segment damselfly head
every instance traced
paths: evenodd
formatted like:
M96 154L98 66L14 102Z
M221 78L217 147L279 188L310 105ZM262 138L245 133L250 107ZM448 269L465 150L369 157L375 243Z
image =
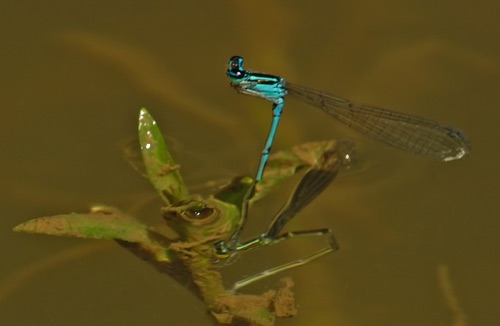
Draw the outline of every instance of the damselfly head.
M234 56L230 58L227 72L227 76L234 82L236 80L244 78L248 75L247 71L243 69L243 58L239 56Z

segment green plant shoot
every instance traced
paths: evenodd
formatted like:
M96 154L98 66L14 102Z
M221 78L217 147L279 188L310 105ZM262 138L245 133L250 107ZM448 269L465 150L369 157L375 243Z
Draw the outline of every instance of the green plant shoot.
M335 177L340 168L348 163L351 143L330 141L304 144L287 151L281 151L271 155L262 180L257 185L250 205L263 198L285 180L300 172L305 172L289 200L274 219L268 231L255 239L240 244L241 251L267 246L297 236L326 235L329 242L328 247L303 259L273 268L238 282L230 290L225 287L219 269L233 260L216 253L214 244L228 240L238 226L241 218L241 208L246 192L254 185L250 177L238 177L214 194L205 198L199 195L189 195L180 173L180 166L175 163L169 152L159 127L146 109L141 109L139 117L139 139L143 161L148 179L164 201L162 215L166 222L178 235L179 239L170 239L150 226L145 225L115 208L106 206L92 207L89 213L71 213L33 219L15 227L13 231L84 238L113 240L156 267L160 271L167 274L204 301L215 321L221 325L240 325L272 326L277 318L293 317L296 313L292 280L284 279L278 288L258 295L240 293L239 289L262 278L307 263L337 249L336 242L328 229L320 230L291 232L280 234L285 224L329 185Z

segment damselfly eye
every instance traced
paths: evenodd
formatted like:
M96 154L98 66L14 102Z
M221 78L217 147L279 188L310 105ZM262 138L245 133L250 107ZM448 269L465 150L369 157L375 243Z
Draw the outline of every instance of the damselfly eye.
M231 69L231 70L236 69L241 70L243 65L243 58L239 56L234 56L230 58L229 65Z
M238 56L234 56L230 59L227 73L228 77L234 79L238 79L245 78L247 73L248 72L243 69L243 58L242 58Z

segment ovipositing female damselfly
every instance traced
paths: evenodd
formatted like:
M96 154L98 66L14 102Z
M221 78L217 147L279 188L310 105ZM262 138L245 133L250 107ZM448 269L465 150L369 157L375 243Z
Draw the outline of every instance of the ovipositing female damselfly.
M350 142L327 141L303 144L286 151L280 151L271 155L263 177L255 189L252 177L238 177L209 196L190 195L180 173L180 169L171 156L158 125L146 109L142 109L139 116L139 139L146 176L163 200L162 214L167 224L178 234L178 238L171 239L153 227L145 225L114 208L105 206L94 206L89 213L71 213L33 219L14 227L15 231L84 238L113 240L155 266L191 291L204 302L218 323L222 325L239 325L272 326L277 317L291 317L296 313L291 282L286 282L276 290L269 290L259 295L241 294L238 290L249 284L288 269L300 266L319 258L337 249L338 245L329 229L281 233L285 224L320 194L334 179L342 167L349 164L352 147ZM324 235L329 243L323 248L305 257L264 271L237 282L227 290L219 269L230 262L237 252L250 249L266 247L288 239L311 235ZM304 172L287 202L276 216L264 234L246 242L237 241L238 248L220 252L220 243L230 243L231 237L240 228L242 216L242 206L252 204L264 197L281 183L292 176ZM256 191L249 201L247 195L250 188Z

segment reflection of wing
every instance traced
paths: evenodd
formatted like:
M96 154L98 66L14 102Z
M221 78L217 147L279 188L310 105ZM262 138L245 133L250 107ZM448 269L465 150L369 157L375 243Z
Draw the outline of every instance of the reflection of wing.
M275 218L266 235L270 238L277 237L287 222L293 218L298 213L319 195L335 178L342 166L348 163L350 152L352 144L349 142L342 142L324 151L322 155L317 161L305 174L301 179L288 201Z
M130 137L122 141L121 141L119 145L123 154L124 159L132 166L132 168L139 172L139 173L145 177L147 176L144 164L142 158L140 150L140 145L138 139L135 137Z
M160 272L166 274L194 294L202 301L202 298L200 293L193 280L192 276L188 267L171 252L167 248L172 241L160 234L153 231L148 231L151 242L147 243L143 243L129 242L121 240L115 240L118 244L127 249L139 258L150 264Z

